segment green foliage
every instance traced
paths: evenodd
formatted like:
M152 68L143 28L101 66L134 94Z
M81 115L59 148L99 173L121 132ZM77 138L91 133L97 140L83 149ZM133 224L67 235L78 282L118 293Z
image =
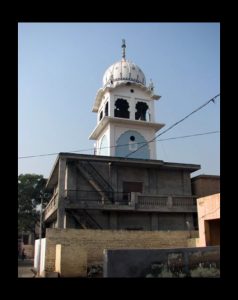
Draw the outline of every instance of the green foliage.
M18 176L18 232L27 231L34 233L35 229L35 225L38 220L40 216L40 212L38 206L41 202L41 195L44 195L44 199L43 208L46 201L47 203L47 197L45 197L44 191L46 180L42 175L32 174L22 174Z
M216 277L220 277L220 269L216 268L218 267L212 267L211 265L209 269L209 267L205 267L199 266L199 267L193 270L191 270L191 277L208 277L206 278L212 277L212 278Z

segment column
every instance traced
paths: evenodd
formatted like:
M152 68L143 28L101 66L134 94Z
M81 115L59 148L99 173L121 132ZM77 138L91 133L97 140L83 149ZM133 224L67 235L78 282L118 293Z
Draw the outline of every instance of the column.
M109 229L113 230L117 230L117 213L115 212L110 212L109 219L110 217L109 222L110 229L109 227Z
M151 216L151 230L154 231L158 230L158 214L156 213L152 213Z
M66 160L60 157L59 160L58 182L58 202L57 217L56 228L64 228L64 221L65 209L64 205L65 189L65 183L66 165Z
M132 98L128 101L129 103L130 118L131 120L135 120L135 110L136 110L135 108L136 102L134 98Z
M109 115L110 117L114 117L115 102L115 100L113 96L111 94L108 100L109 104Z

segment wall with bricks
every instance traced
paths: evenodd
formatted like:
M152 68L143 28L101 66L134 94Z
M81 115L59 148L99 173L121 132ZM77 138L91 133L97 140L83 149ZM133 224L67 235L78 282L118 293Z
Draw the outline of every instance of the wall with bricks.
M62 177L59 186L59 207L56 214L51 216L47 221L47 227L58 227L63 228L66 223L66 228L77 228L79 227L74 217L67 213L65 219L65 213L64 206L76 204L88 200L101 201L102 197L100 190L105 190L105 186L102 179L111 185L114 191L115 200L122 198L123 186L125 182L142 182L142 194L149 195L166 196L170 195L187 196L191 196L191 183L190 174L194 168L194 165L187 165L179 167L180 164L173 165L173 164L164 165L155 163L156 165L135 163L130 161L122 163L120 159L116 158L116 160L109 158L104 161L98 161L96 157L93 159L89 156L90 165L96 169L96 173L92 172L87 172L87 158L83 159L80 154L74 158L61 157L60 160L62 164L61 168L56 169L56 175L61 169L60 177ZM162 230L173 230L174 226L169 223L178 223L177 230L185 230L185 224L183 215L178 216L171 214L167 228L162 221L163 215L157 217L161 220L155 222L149 214L140 214L140 218L135 218L131 215L129 219L125 215L117 216L118 222L108 213L95 212L95 218L102 228L109 229L123 229L129 227L135 227L135 224L130 224L130 222L139 224L146 230ZM52 178L52 185L56 184ZM53 225L49 224L55 222L55 218L57 222ZM192 213L188 218L193 218Z
M193 229L193 213L176 213L174 212L170 213L158 212L154 213L150 212L130 211L131 212L123 211L110 211L92 210L87 211L99 225L104 229L132 230L133 229L150 231L151 230L187 230L186 221L188 220L191 225L191 229ZM69 213L67 213L66 216L67 221L66 228L81 228ZM83 216L83 212L78 211L74 213L79 216Z
M72 259L76 261L79 254L82 249L87 252L87 265L94 264L103 263L103 249L142 249L187 247L187 241L189 237L189 231L146 231L104 230L90 230L68 229L55 229L48 228L46 231L46 242L45 265L45 271L50 272L55 271L56 247L57 243L63 246L68 246L73 247L74 251L72 253ZM198 231L192 231L192 237L198 237Z
M65 245L57 244L56 247L55 267L55 271L59 273L61 277L86 277L87 275L87 253L83 248L79 250L77 245L72 244L70 245Z
M192 238L188 239L188 247L199 247L200 243L199 238Z
M198 197L202 197L215 194L220 193L220 176L210 175L200 175L191 179L191 183L193 195L197 195Z
M26 258L33 258L34 256L34 246L32 245L23 245L22 248L24 248L24 253L25 251Z
M138 167L134 165L126 166L113 165L109 167L108 162L91 162L99 174L113 187L114 191L123 192L123 182L143 182L143 194L161 195L165 194L187 195L191 195L191 184L190 173L187 169L179 170L152 168ZM87 181L74 164L67 165L67 189L91 191L96 191ZM73 192L72 193L68 192L71 199L77 199L77 193ZM77 163L78 168L80 169L80 163Z

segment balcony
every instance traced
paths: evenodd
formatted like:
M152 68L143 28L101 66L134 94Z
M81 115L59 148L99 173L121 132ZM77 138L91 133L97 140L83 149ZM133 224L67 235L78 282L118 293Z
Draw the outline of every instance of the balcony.
M112 210L116 210L120 209L125 210L130 210L134 209L130 206L130 193L117 192L107 191L91 191L79 190L75 191L69 190L65 190L65 208L70 209L91 209Z
M76 191L65 191L65 207L69 209L90 209L113 210L125 210L129 211L134 210L140 211L157 212L197 212L196 197L192 196L179 196L157 195L147 195L139 193L134 192L130 193L116 192L111 192L110 196L113 200L113 204L109 202L100 195L103 195L95 191L85 191L80 190Z
M138 210L149 211L174 212L197 212L196 197L192 196L163 196L141 195L137 195L136 204L135 204Z
M56 192L51 199L44 210L44 220L46 220L55 212L57 208L57 204L58 192Z

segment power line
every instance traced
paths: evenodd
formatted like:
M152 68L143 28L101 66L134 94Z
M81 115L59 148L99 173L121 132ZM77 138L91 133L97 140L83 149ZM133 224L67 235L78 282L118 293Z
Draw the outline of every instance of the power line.
M137 145L139 144L143 144L139 148L134 151L131 152L127 155L124 157L128 157L139 150L146 145L152 142L160 136L170 130L177 125L183 121L194 113L201 109L211 102L215 103L215 99L221 94L218 94L212 98L196 109L182 119L178 121L162 132L156 136L151 140L147 142L137 143ZM58 153L52 153L39 155L29 156L18 157L18 159L30 158L48 156L57 155L60 153L56 152ZM72 152L80 152L94 150L94 148L89 148L91 149L85 149L73 151L69 151ZM104 147L100 149L112 148L117 147L126 146L129 144L126 144L122 145L108 147ZM204 134L200 134L198 135L202 135ZM175 139L174 137L173 139Z
M221 131L209 131L211 132L199 133L190 135L182 136L172 137L170 138L157 140L157 142L162 141L177 139L188 138L188 137L199 136L211 134L218 133ZM36 157L40 157L49 156L57 155L60 153L58 152L54 153L51 153L38 155L26 156L18 157L18 159L32 158ZM70 152L74 153L77 152L81 152L94 150L94 148L87 148L89 149L84 149L72 151L67 151ZM124 144L120 145L107 147L103 147L99 149L108 149L117 147L128 146L128 144ZM142 143L136 143L139 144L144 144L144 142L140 142Z
M210 134L218 133L221 131L210 131L212 132L200 133L196 134L188 135L183 136L175 137L164 139L157 140L157 142L162 141L177 139L187 138L189 137L200 136Z
M142 148L146 145L152 142L156 139L163 134L167 132L180 123L196 112L198 111L207 105L211 102L215 103L215 99L221 95L219 94L217 94L217 95L207 101L202 105L190 113L180 120L173 124L168 128L159 134L154 137L153 139L147 142L134 151L131 152L124 157L128 157Z

